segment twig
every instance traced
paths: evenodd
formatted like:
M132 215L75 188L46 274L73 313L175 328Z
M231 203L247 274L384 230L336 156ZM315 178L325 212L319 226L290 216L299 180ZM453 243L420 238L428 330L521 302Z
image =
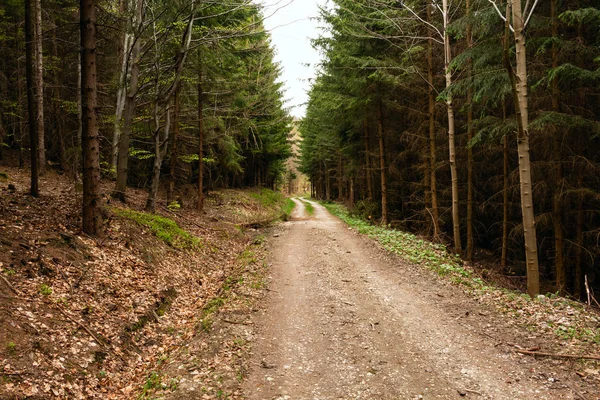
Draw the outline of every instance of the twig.
M591 306L590 295L590 290L589 288L587 275L585 275L585 286L587 294L587 300L588 306Z
M565 354L548 353L542 352L523 350L518 349L516 352L522 354L536 356L540 356L558 358L582 359L596 360L600 360L600 356L583 355Z
M55 305L58 309L66 318L75 323L81 328L84 330L91 336L95 339L95 341L106 349L108 349L108 348L105 342L97 337L97 335L93 333L90 329L69 315L60 305L56 304Z
M463 391L466 392L480 395L481 397L482 395L483 394L475 390L464 388Z
M226 319L222 319L222 321L228 323L232 324L245 325L252 325L252 322L235 321Z
M18 295L20 294L8 280L2 275L0 275L0 277L7 286L14 294Z

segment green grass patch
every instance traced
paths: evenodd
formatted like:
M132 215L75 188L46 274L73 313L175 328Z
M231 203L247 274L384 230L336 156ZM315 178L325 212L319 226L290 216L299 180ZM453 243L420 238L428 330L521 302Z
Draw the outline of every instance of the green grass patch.
M275 191L269 189L263 188L258 192L254 192L249 195L257 200L259 204L265 207L273 207L279 204L284 203L285 197L280 191Z
M282 205L282 210L284 215L284 219L287 220L290 218L292 212L296 205L294 201L289 198L288 197L285 201L283 207Z
M362 219L351 215L344 206L333 203L322 203L327 210L349 225L357 229L359 233L364 234L378 241L387 250L398 255L409 262L422 265L434 271L441 276L447 276L454 282L475 289L480 289L484 287L484 283L480 278L473 276L473 271L463 268L461 259L457 256L448 252L445 246L429 242L409 233L373 225Z
M310 202L303 200L301 200L305 207L306 212L311 216L313 215L315 211L314 207Z
M155 236L175 248L182 249L195 249L200 247L201 243L200 239L183 230L176 222L168 218L159 215L136 211L128 209L123 209L115 208L114 211L118 216L132 220L141 225L151 230Z

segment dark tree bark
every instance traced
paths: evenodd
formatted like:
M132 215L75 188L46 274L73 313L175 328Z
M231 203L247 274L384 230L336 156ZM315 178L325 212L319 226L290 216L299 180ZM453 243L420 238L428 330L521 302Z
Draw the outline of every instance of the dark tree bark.
M30 191L31 195L35 197L39 196L38 175L39 177L38 164L38 149L37 120L35 110L35 91L34 66L34 46L33 39L35 35L35 31L33 25L32 0L25 0L25 29L26 51L26 70L27 92L28 113L30 146L31 150L31 182Z
M82 227L84 232L91 235L99 235L101 227L100 198L100 190L99 139L97 121L97 84L96 61L96 31L95 0L80 0L81 63L82 77L81 88L82 110L82 147L83 169L83 222Z
M34 0L34 43L35 65L34 73L36 90L35 99L36 107L35 109L37 122L36 127L38 139L38 164L39 174L43 176L46 166L44 124L44 90L43 67L42 32L42 19L41 0Z
M383 107L380 99L379 102L378 109L378 131L379 151L381 182L381 225L387 225L388 221L387 200L387 193L386 170L384 137L383 116Z
M198 124L199 132L199 142L198 153L199 159L198 182L198 198L197 207L198 211L202 211L204 204L203 183L204 161L204 147L203 149L204 141L203 111L203 95L202 76L203 75L199 74L198 93L198 110L199 126Z

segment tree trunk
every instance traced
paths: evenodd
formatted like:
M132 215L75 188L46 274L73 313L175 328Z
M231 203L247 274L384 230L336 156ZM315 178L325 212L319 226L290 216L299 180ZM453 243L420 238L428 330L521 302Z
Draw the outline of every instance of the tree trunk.
M365 170L366 180L368 199L372 201L374 199L372 177L371 172L370 149L370 143L368 124L366 120L363 123L364 136L365 158Z
M82 99L82 124L83 130L82 141L83 175L83 219L82 227L84 232L91 235L99 235L101 226L100 201L100 184L99 145L99 139L97 121L97 85L96 62L96 31L95 0L80 0L80 16L82 83L81 95Z
M338 150L338 164L337 175L338 197L338 201L342 201L343 199L343 166L341 150Z
M473 138L473 90L471 84L469 84L467 95L467 138L468 142L467 147L467 218L466 223L467 235L466 258L469 262L473 260L474 246L473 219L473 159L473 149L470 143ZM472 48L472 28L470 22L467 25L466 39L468 49ZM472 60L470 59L468 63L468 80L473 76ZM466 0L466 10L467 18L471 16L470 4L470 0Z
M60 103L61 94L60 91L60 78L59 74L60 68L55 68L53 73L52 106L53 127L58 139L60 167L62 171L66 171L68 169L67 162L67 153L65 136L62 111ZM57 29L56 21L54 18L53 23L54 28L52 31L52 42L53 56L55 60L59 60L58 46L56 33Z
M577 217L576 236L575 240L576 244L575 251L575 297L579 299L583 297L584 290L583 286L584 280L583 253L583 237L584 215L583 209L584 201L584 195L582 191L582 180L581 175L578 181L578 187L580 191L578 198Z
M159 98L155 98L154 115L155 128L153 136L154 142L154 159L152 173L151 184L148 192L148 196L144 210L155 213L158 195L160 179L160 174L162 163L166 152L169 135L170 125L171 124L170 117L171 110L167 105L166 118L164 129L161 129L160 118L159 112L160 114Z
M198 153L199 159L198 182L198 198L197 207L198 211L203 211L204 202L203 183L204 161L204 129L203 106L203 98L204 96L202 82L202 76L199 72L198 93L198 115L199 123L198 127L199 137L199 142Z
M446 98L446 102L448 118L449 159L451 175L452 207L453 232L454 240L454 249L457 254L462 254L462 249L460 231L459 204L458 177L456 163L455 132L455 121L452 95L449 93ZM449 13L448 0L443 0L444 40L445 67L444 67L446 82L446 89L452 85L452 73L450 69L450 63L452 59L450 40L448 29L449 21Z
M35 75L36 97L36 125L38 140L38 162L39 174L43 175L46 168L45 149L44 126L44 90L43 67L42 32L42 17L41 0L34 0L34 7L35 19L34 28L35 34L34 38L35 60Z
M176 176L176 171L178 160L178 144L180 128L180 102L179 98L180 90L177 90L174 96L174 113L173 130L170 160L169 167L169 179L167 193L167 205L171 204L173 200L174 191Z
M123 202L126 202L126 191L128 172L128 167L129 149L134 116L136 105L139 81L141 49L141 43L140 38L142 25L143 7L143 0L137 0L135 14L133 20L134 33L131 54L131 67L128 87L125 101L123 129L120 136L117 163L117 174L115 187L112 196Z
M34 65L35 56L34 43L35 31L33 22L34 14L33 16L32 3L36 0L25 0L25 19L26 63L27 96L28 108L29 132L31 154L31 180L30 191L31 195L35 197L39 196L38 175L39 177L38 164L39 159L38 148L38 142L37 117L35 112L36 108L36 95L35 97L36 87Z
M122 41L122 48L120 56L120 73L116 98L115 117L113 131L111 167L116 171L118 162L119 144L122 132L123 120L123 113L125 105L126 95L127 67L129 59L130 49L130 44L132 37L130 33L130 28L125 32Z
M517 99L515 99L520 113L519 119L518 144L521 199L521 203L525 244L527 271L527 285L529 295L533 297L539 294L539 270L537 250L535 220L534 216L530 157L528 123L528 96L526 50L524 30L524 23L521 6L521 0L511 0L512 6L512 16L516 53L516 71L515 82Z
M566 288L566 274L564 262L564 251L565 243L563 223L563 207L561 198L563 174L561 154L561 143L560 132L556 130L553 136L553 152L555 175L552 218L555 238L555 258L556 280L556 290L563 296ZM552 108L554 112L560 112L559 91L557 79L553 79L551 84L552 100ZM558 38L557 0L551 0L552 36ZM558 68L558 49L555 42L552 46L552 68Z
M508 136L505 135L503 139L503 212L502 235L502 247L501 264L504 269L506 269L507 265L508 230L508 220L509 222L508 213L509 209L508 204L508 182L509 166L508 153L509 147ZM506 121L506 109L505 102L504 99L502 103L503 117L503 121Z
M430 187L431 205L434 230L434 238L439 238L439 230L438 226L439 220L439 213L437 195L436 166L436 152L435 129L435 92L434 81L433 50L434 42L430 37L428 40L427 60L428 68L428 84L429 88L428 95L429 135L429 157ZM432 4L428 1L427 6L427 20L430 24L432 20L431 11Z
M382 211L381 220L381 224L385 226L388 222L387 199L386 165L385 158L384 132L383 119L383 111L381 99L380 99L378 104L379 108L378 113L378 130L379 152L380 165L381 183L381 213Z

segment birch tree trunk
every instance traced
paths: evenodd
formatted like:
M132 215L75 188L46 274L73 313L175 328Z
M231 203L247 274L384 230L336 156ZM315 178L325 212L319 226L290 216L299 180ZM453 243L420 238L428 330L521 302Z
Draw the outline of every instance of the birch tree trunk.
M82 65L82 88L81 92L82 104L82 125L83 129L82 142L83 172L83 210L82 227L84 232L91 235L99 235L101 226L100 201L100 175L99 152L99 138L97 122L97 85L96 62L96 31L95 0L80 0L81 61Z
M427 60L428 70L428 84L429 88L428 95L429 136L429 152L430 190L432 214L434 230L434 238L439 238L439 233L438 223L439 221L439 215L437 195L436 166L435 116L435 96L433 62L433 49L434 43L431 37L428 40ZM427 20L430 24L432 20L431 11L432 5L428 1L427 6ZM430 36L434 33L430 32Z
M126 191L128 172L128 165L130 141L138 92L141 56L141 33L143 13L143 0L137 0L135 13L133 19L133 28L134 34L132 38L131 61L131 68L124 108L124 113L123 128L120 135L117 162L117 174L115 187L112 196L126 203Z
M128 27L123 36L122 45L122 50L119 80L116 99L115 116L112 145L112 151L111 166L116 172L118 161L119 143L122 132L123 122L123 115L126 97L127 71L127 67L131 50L131 42L132 38L130 24L128 22Z
M453 234L454 238L454 246L456 254L461 254L462 250L460 231L459 204L458 181L456 162L455 133L455 120L452 94L448 93L446 100L448 119L449 158L450 169L451 173L452 205ZM452 59L450 40L448 29L449 21L449 11L448 0L443 0L442 4L443 10L442 9L444 24L444 44L446 89L452 85L452 74L449 66Z
M535 221L533 203L528 123L528 97L526 49L524 30L524 19L522 15L521 0L511 0L512 6L512 19L514 31L516 54L516 90L518 107L520 112L520 119L518 135L519 174L520 178L521 202L527 269L527 285L529 295L533 297L539 294L539 270L537 250Z

